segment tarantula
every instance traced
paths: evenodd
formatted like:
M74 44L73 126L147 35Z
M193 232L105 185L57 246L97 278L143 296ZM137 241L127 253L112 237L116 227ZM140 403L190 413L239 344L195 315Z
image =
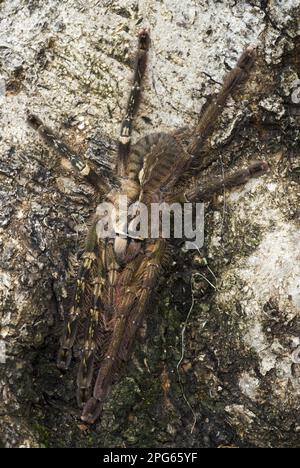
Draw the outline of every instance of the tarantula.
M99 234L99 225L102 215L97 210L87 237L75 286L72 305L61 341L58 356L58 366L65 370L69 367L75 344L79 342L81 357L77 380L77 397L79 406L83 408L82 420L91 424L97 420L101 413L104 401L108 398L111 387L116 378L120 365L129 357L130 349L142 320L158 277L167 256L167 239L138 238L116 230L114 238L103 239ZM216 122L223 110L227 99L248 76L255 60L256 52L255 47L248 47L240 57L235 68L227 74L220 92L211 101L203 112L194 129L182 128L169 133L154 133L142 138L135 144L131 144L132 125L140 101L142 80L146 70L147 55L150 45L149 33L145 28L138 33L138 45L133 82L128 102L126 114L121 126L116 166L115 183L113 187L102 175L98 174L37 117L29 113L28 122L37 131L47 144L68 160L77 171L96 188L97 193L117 207L119 195L126 195L130 203L143 202L148 206L154 202L182 202L206 201L225 187L231 187L245 183L251 177L260 175L267 170L267 164L259 160L247 167L220 179L215 178L208 183L193 183L186 177L201 159L207 138L212 134ZM206 167L202 160L201 168ZM213 161L207 161L207 166Z

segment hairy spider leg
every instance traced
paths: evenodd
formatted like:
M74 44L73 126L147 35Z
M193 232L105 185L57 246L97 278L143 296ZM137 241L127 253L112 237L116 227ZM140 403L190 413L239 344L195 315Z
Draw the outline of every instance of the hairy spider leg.
M233 187L245 184L249 180L252 178L261 176L268 171L269 167L267 163L262 161L256 161L251 163L247 168L236 171L229 175L224 178L214 178L206 184L198 185L186 191L181 197L182 201L191 202L198 200L205 201L209 201L213 195L218 193L227 188Z
M87 321L85 328L83 347L81 351L81 358L77 378L77 399L79 407L82 407L91 396L96 354L98 347L101 346L106 330L106 321L103 301L103 297L105 282L105 273L102 262L98 261L97 276L94 282L93 297L93 305L89 311Z
M82 420L87 423L92 424L97 420L101 413L105 401L108 396L113 380L115 372L124 358L124 353L127 353L123 346L129 346L132 342L139 326L155 283L157 279L165 252L161 241L154 241L147 249L147 255L141 260L136 258L135 262L140 262L140 266L136 265L134 278L132 276L133 270L128 271L129 278L132 279L131 287L126 287L124 293L120 295L120 302L116 300L116 317L114 321L114 327L109 345L98 374L94 389L93 395L88 401L84 407L82 416Z
M105 248L102 249L101 261L99 265L97 279L95 279L93 297L94 304L90 311L85 331L84 344L81 361L77 378L77 398L79 406L82 407L91 396L94 375L96 355L100 356L100 360L103 360L103 351L106 352L110 345L115 325L115 319L116 311L120 311L126 312L126 307L129 307L127 289L133 276L136 266L133 264L126 266L122 273L118 274L120 268L116 261L112 242L108 241Z
M221 90L212 101L205 110L196 127L194 133L196 135L192 140L187 150L192 156L197 157L201 151L205 140L209 137L214 129L219 116L220 116L224 109L224 107L228 98L235 90L240 83L247 79L252 68L255 62L256 54L256 47L250 46L243 52L238 61L236 66L225 76Z
M117 287L121 280L123 284L122 292L129 283L131 275L126 274L126 270L119 276L120 267L116 260L113 241L110 238L107 242L99 241L100 251L97 276L94 281L93 302L93 306L89 311L88 317L85 329L84 344L77 379L77 397L79 406L82 407L91 396L91 388L93 381L95 366L95 358L97 353L103 356L103 349L107 340L111 340L110 336L115 325L115 311L121 309L115 305L116 301L116 297L120 288Z
M54 150L64 158L67 158L70 162L74 169L76 169L80 174L82 176L99 191L108 191L109 187L103 178L94 171L86 162L82 160L80 156L74 152L71 148L62 141L59 136L52 131L49 127L45 126L41 120L36 116L32 114L28 113L27 120L31 127L36 130L49 147Z
M165 240L161 239L156 241L148 240L145 250L145 255L136 273L136 278L139 291L137 301L130 314L128 320L128 325L126 328L120 349L120 358L124 361L127 359L133 344L135 336L141 324L155 285L164 263L167 257L167 245Z
M111 319L113 312L113 306L115 299L117 279L118 279L118 274L120 267L116 259L114 248L114 241L109 239L105 254L106 258L106 267L108 274L107 300L107 304L111 304L111 309L108 312Z
M102 406L109 393L112 383L117 357L126 325L126 308L131 306L135 299L134 293L128 289L125 295L123 307L117 311L117 315L114 319L114 327L107 351L102 361L94 389L93 397L89 399L83 409L82 420L89 423L94 423L99 416L102 410Z
M64 334L60 341L60 348L58 353L57 364L59 368L65 370L69 367L72 357L72 349L75 343L77 337L79 321L82 315L82 310L84 307L83 298L88 299L90 295L88 288L92 275L92 271L97 261L97 243L96 222L94 222L89 232L86 243L85 251L82 256L81 265L78 275L73 300L73 304L70 310L69 315Z
M118 153L117 172L119 176L124 177L126 176L126 171L128 159L130 151L132 128L134 118L138 109L141 93L141 88L142 80L146 70L147 60L147 53L149 49L150 40L148 31L146 29L142 29L139 33L138 38L138 50L135 62L134 74L133 79L133 83L129 97L125 116L122 122L121 127L118 148Z

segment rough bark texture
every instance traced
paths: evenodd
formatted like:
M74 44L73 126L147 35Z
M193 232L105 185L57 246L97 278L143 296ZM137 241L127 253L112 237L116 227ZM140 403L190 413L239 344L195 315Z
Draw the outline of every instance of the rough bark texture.
M65 0L1 0L0 5L0 252L0 418L0 441L6 447L215 447L221 446L298 447L300 439L299 403L300 391L300 288L299 179L300 71L299 0L234 1L190 0ZM174 246L173 262L162 281L133 356L105 407L102 419L92 429L82 425L78 416L74 397L75 368L63 377L55 365L58 337L62 326L59 303L63 290L62 277L69 256L74 254L96 200L92 191L79 180L57 166L54 153L48 151L25 123L25 112L28 108L66 135L66 139L102 169L115 156L115 145L131 75L131 57L138 23L151 28L152 45L143 101L136 126L136 136L158 129L166 130L195 122L202 106L247 44L259 45L259 59L251 81L236 101L230 102L212 144L217 156L215 171L221 174L229 168L257 159L267 159L271 169L268 175L217 198L206 210L206 241L204 251L187 253ZM183 358L178 377L177 366L183 354Z

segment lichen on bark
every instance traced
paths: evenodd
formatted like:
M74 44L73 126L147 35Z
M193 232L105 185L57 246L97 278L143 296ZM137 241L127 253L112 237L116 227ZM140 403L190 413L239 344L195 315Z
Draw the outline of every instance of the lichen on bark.
M6 447L213 447L225 446L278 447L299 447L300 342L299 133L300 118L299 1L261 1L139 0L67 1L3 0L0 4L0 300L0 441ZM194 123L209 95L216 91L227 68L233 67L244 46L258 44L259 58L251 80L235 101L230 101L211 144L216 156L215 170L220 176L229 169L261 158L269 162L270 171L266 176L216 198L206 209L206 238L204 250L185 253L180 244L173 247L171 265L162 279L131 359L105 406L102 419L91 429L80 423L74 397L75 367L64 377L55 366L57 344L62 324L59 303L63 290L63 272L70 256L74 255L96 201L92 190L76 177L58 167L54 154L46 149L25 123L26 110L30 109L65 135L67 141L102 170L110 166L115 154L115 144L129 86L136 31L140 24L150 27L152 42L148 71L135 136Z

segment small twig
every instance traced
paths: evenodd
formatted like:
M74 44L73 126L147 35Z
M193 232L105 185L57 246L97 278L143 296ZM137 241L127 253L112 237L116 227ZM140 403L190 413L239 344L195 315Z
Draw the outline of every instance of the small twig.
M189 320L195 305L194 288L194 276L192 276L191 282L192 302L181 332L181 356L176 368L179 382L181 389L183 397L193 416L193 423L191 429L191 435L194 431L195 427L197 423L197 416L194 410L185 393L183 385L180 374L180 367L184 359L185 353L185 335Z
M196 275L201 277L215 290L217 289L215 285L208 280L205 276L197 272L196 274L192 275L191 282L192 303L183 326L181 333L181 356L176 366L177 374L182 393L183 397L193 416L193 423L191 429L191 433L193 433L197 422L197 416L194 410L185 393L182 381L180 374L180 367L184 359L186 346L185 345L185 336L187 327L192 313L194 308L195 302L195 296L194 279ZM217 281L216 275L207 264L208 269L216 281ZM200 255L200 251L199 247L195 244L193 244Z
M209 266L210 265L206 265L207 268L214 278L217 283L217 278L213 271ZM213 286L215 290L216 288L217 290L217 286ZM206 280L208 279L206 278L205 278Z
M194 275L196 276L200 276L202 278L215 290L217 289L215 285L211 282L210 282L206 276L198 272Z

